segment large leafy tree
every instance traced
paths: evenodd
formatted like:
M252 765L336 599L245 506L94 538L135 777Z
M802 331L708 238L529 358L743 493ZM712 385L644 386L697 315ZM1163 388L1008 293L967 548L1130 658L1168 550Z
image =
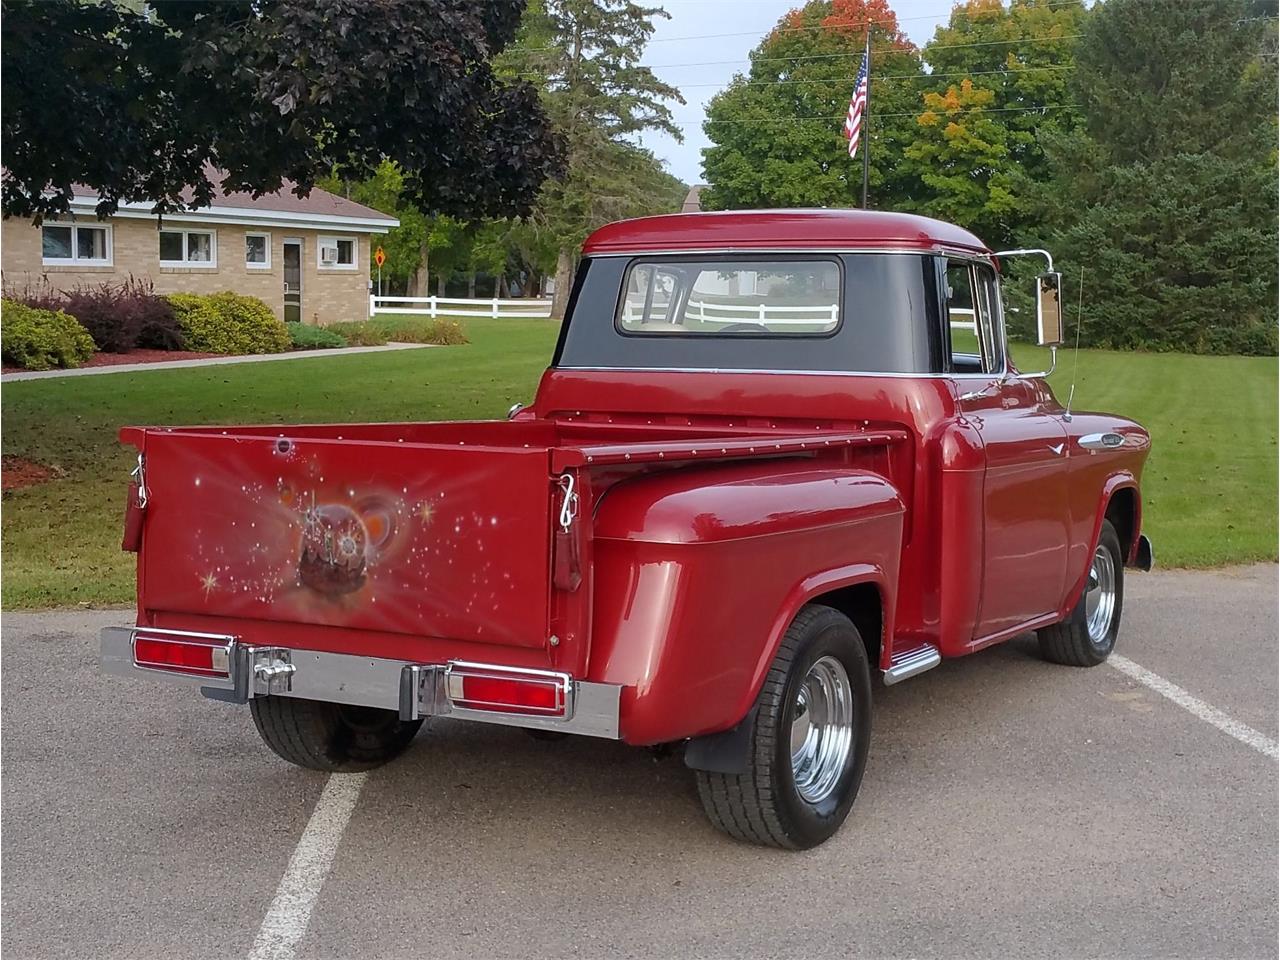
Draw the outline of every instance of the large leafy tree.
M1273 353L1276 348L1277 311L1276 70L1274 60L1274 23L1249 15L1257 5L1240 0L1171 4L1158 0L1106 0L1089 13L1078 49L1075 89L1083 116L1083 131L1046 139L1054 179L1041 215L1057 226L1055 241L1069 278L1082 271L1086 288L1081 341L1098 345L1226 353Z
M225 170L225 187L258 193L277 190L288 177L302 194L333 168L357 180L372 174L385 158L403 170L403 196L419 210L477 217L528 211L543 183L558 168L562 154L532 84L495 75L490 60L516 34L524 4L516 0L275 0L271 2L152 0L145 4L120 0L4 0L2 8L5 168L2 199L5 214L37 217L65 212L76 182L100 192L99 215L110 215L121 201L150 201L161 214L207 203L216 191L209 167Z
M567 145L567 168L564 177L547 182L539 199L534 222L556 254L554 315L562 317L578 249L588 233L611 220L677 208L684 189L675 178L666 174L652 154L636 145L632 138L646 130L662 130L680 138L667 104L684 102L677 89L659 80L650 69L639 62L653 30L653 18L668 16L661 8L642 6L628 0L547 0L541 9L531 7L519 62L525 74L540 78L544 108Z
M992 244L1006 245L1035 225L1025 196L1049 176L1041 139L1047 132L1072 130L1080 118L1070 88L1075 48L1085 14L1083 0L1013 0L1008 8L999 0L968 0L955 6L948 24L940 27L921 53L931 68L914 141L906 150L906 163L927 187L919 199L920 211L970 227Z
M915 137L914 119L919 110L919 83L923 75L919 54L903 34L886 0L814 0L788 13L751 53L752 65L709 103L704 129L713 145L704 152L704 171L709 187L701 193L704 209L766 208L788 206L859 206L862 180L861 154L851 162L842 129L869 27L872 38L872 68L869 101L870 170L869 204L882 209L914 209L919 188L918 176L902 164L904 151Z

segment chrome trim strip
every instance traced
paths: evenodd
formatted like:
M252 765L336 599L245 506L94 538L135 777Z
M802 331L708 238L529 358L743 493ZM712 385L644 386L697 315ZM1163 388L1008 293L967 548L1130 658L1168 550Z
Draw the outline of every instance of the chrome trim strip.
M558 370L584 372L670 373L713 374L753 374L851 377L949 380L982 380L994 382L1000 377L996 373L912 373L833 370L808 370L740 368L637 367L621 366L581 366L560 364L552 369ZM1020 375L1009 380L1019 380L1024 378Z
M890 668L884 672L884 685L893 685L927 671L939 665L942 659L939 650L930 643L916 648L896 654L892 657Z

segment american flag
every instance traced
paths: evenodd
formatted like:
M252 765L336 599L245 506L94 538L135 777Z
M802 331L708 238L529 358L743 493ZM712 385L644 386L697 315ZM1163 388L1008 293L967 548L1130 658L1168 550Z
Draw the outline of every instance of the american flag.
M856 80L855 87L848 109L844 126L844 136L849 139L848 152L850 159L854 157L858 146L863 113L866 107L868 92L868 76L869 70L868 55L865 51Z

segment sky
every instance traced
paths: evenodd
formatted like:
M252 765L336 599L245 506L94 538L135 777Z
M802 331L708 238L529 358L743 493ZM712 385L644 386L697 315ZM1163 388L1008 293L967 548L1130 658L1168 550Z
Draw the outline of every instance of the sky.
M687 104L673 104L673 114L685 137L681 144L665 133L645 132L640 142L667 163L667 170L688 184L702 183L701 149L710 145L702 130L706 102L729 82L736 72L746 72L748 54L787 11L802 4L803 0L665 0L662 4L672 19L654 18L655 30L642 62L652 67L660 79L680 89ZM897 0L892 4L902 30L920 47L929 40L937 26L949 19L953 0ZM855 62L850 71L851 94Z

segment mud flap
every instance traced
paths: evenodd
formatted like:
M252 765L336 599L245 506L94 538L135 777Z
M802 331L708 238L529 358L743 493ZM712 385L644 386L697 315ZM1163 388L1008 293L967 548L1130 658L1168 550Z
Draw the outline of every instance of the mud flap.
M752 741L759 707L753 706L744 719L731 729L706 736L691 738L686 744L684 758L685 765L692 769L715 773L740 775L746 773L749 764Z

